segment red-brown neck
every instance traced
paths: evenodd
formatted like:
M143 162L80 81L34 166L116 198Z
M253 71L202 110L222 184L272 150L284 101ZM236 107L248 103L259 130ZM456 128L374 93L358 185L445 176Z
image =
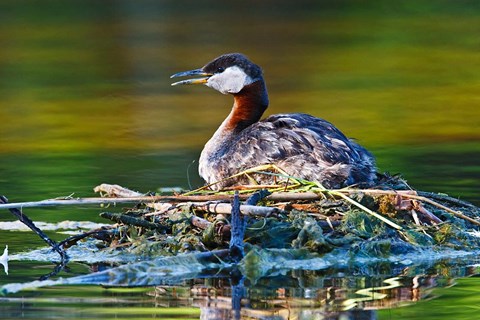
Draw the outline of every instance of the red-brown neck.
M264 112L267 108L269 103L266 87L263 79L262 79L244 87L240 92L234 94L234 105L225 125L225 129L237 133L254 123L259 121Z

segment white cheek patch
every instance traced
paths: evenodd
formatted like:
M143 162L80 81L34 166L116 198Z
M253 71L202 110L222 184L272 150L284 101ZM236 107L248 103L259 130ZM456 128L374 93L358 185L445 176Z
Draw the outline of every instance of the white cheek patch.
M206 85L224 94L231 93L237 93L245 86L253 82L253 80L240 68L236 66L227 68L223 73L217 74L210 77L207 82Z

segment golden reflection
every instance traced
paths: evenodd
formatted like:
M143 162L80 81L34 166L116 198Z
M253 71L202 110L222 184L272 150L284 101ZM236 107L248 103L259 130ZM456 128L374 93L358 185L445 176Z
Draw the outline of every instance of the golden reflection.
M343 301L342 305L344 306L344 310L349 310L354 308L359 307L359 303L367 301L387 299L388 295L379 291L385 291L389 289L399 288L403 285L398 281L402 278L398 277L387 279L382 282L389 284L387 286L373 287L358 290L354 293L365 297L357 298L353 298Z
M239 7L233 4L211 5L209 11L198 5L183 7L172 2L144 3L140 1L129 6L107 2L90 7L73 2L68 6L54 6L53 10L36 10L20 4L5 5L8 19L3 19L0 28L2 47L0 54L0 119L0 152L61 152L111 150L145 150L200 149L229 111L231 100L200 88L179 91L171 89L169 75L182 68L196 67L213 56L232 51L242 51L263 66L272 104L266 114L285 112L305 112L328 120L372 150L385 146L470 141L480 141L478 126L480 107L478 96L480 58L476 51L478 19L467 10L441 10L434 6L422 14L423 6L414 16L403 7L386 16L381 7L370 7L368 12L349 3L337 6L307 1L303 4L280 1L274 12L268 4L255 4L259 13L246 24L238 16ZM182 27L178 28L178 16L182 16Z
M352 319L359 316L375 316L375 310L394 308L411 304L420 300L432 298L431 290L440 284L449 285L454 280L437 275L427 276L399 276L383 280L384 286L371 286L366 288L358 289L362 284L370 283L378 281L369 277L347 278L324 278L308 271L302 272L297 270L295 278L305 277L302 281L303 286L281 287L276 288L277 283L273 280L265 286L245 287L246 296L241 299L241 308L240 313L242 319L261 319L275 317L279 319L300 319L313 317L343 319ZM155 297L155 306L165 308L194 306L200 308L202 317L206 319L215 315L215 319L232 319L232 294L233 290L228 280L223 279L195 280L191 287L178 287L160 286L148 294ZM358 294L362 297L350 298ZM283 281L289 282L293 279Z

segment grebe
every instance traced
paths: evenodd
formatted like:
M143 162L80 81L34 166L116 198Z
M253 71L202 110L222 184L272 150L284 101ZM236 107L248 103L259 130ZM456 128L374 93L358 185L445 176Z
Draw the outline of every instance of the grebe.
M239 53L230 53L218 57L199 69L177 73L170 77L199 76L203 77L176 82L171 85L190 84L203 84L224 94L232 94L234 98L233 109L204 147L199 160L199 174L209 184L216 183L210 187L217 190L231 186L248 184L249 178L242 174L234 179L224 179L250 168L262 165L273 165L293 177L319 182L326 188L337 188L355 184L371 185L376 179L375 159L367 150L348 138L338 129L328 121L305 114L299 113L271 115L263 120L259 121L269 103L267 91L261 68ZM279 179L271 175L255 175L256 181L261 184L272 184Z

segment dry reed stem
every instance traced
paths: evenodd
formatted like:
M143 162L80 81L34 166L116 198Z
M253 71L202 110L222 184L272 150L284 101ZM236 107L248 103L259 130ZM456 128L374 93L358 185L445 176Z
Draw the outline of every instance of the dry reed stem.
M69 205L88 205L99 204L104 205L122 203L150 203L159 201L164 202L187 202L192 201L197 202L220 201L231 201L233 198L233 194L194 195L190 192L182 195L156 196L145 196L123 197L108 198L98 197L69 199L53 199L37 201L14 203L0 204L0 209L8 209L15 208L20 209L30 207L60 206ZM471 218L458 211L453 210L435 201L423 196L418 195L415 190L389 190L367 189L349 189L347 188L330 190L318 187L310 189L316 191L298 192L275 192L268 196L265 200L274 201L297 201L301 200L312 201L321 199L321 194L328 194L338 196L364 210L374 212L346 196L346 194L360 193L371 194L394 195L400 195L405 198L419 200L446 211L460 218L470 222L476 225L480 225L480 221ZM374 213L374 216L384 221L384 217ZM242 200L246 199L249 195L239 195ZM395 224L394 228L398 229L399 226ZM262 186L256 186L255 190ZM277 186L281 189L285 186Z

